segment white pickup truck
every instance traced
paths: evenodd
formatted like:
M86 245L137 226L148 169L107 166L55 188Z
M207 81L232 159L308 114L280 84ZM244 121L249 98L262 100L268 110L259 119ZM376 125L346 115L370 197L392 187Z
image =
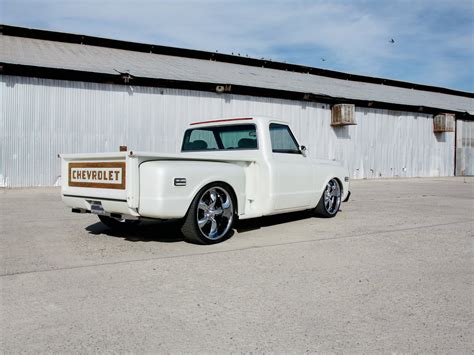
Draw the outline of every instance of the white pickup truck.
M289 212L313 209L315 213L323 217L334 217L339 210L341 202L349 199L349 174L339 161L311 160L306 155L306 148L299 145L287 122L261 117L244 118L234 118L192 123L184 134L181 152L176 154L165 154L129 151L112 153L72 154L62 154L62 199L74 212L98 214L101 221L111 228L120 228L136 224L142 219L155 219L159 220L182 219L182 232L186 240L194 243L209 244L223 241L231 235L233 225L237 218L244 219Z

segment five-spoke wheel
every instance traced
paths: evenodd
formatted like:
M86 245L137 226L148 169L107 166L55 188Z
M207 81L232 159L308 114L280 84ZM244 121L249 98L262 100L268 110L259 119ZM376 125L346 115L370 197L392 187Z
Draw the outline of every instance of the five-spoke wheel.
M232 231L231 229L235 218L235 205L230 188L226 185L221 183L215 183L202 189L197 195L193 201L188 212L183 225L182 231L187 241L203 244L210 244L222 241L229 237Z
M318 204L315 209L315 211L319 216L324 217L334 217L339 210L341 202L342 191L339 182L335 179L331 179L327 184Z

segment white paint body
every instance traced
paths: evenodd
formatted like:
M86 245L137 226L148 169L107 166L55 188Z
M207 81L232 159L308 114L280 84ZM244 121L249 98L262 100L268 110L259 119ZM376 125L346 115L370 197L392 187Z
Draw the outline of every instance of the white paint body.
M229 185L235 194L239 219L251 218L280 213L310 209L316 206L329 180L335 178L341 183L343 201L349 194L348 170L340 162L312 159L302 154L272 153L269 129L270 123L288 124L281 121L260 117L251 120L256 126L258 149L248 150L185 152L175 154L135 152L77 154L62 155L62 199L69 207L90 210L91 201L100 201L106 213L122 214L125 218L129 216L162 219L184 218L193 199L202 188L213 182L223 182ZM126 187L124 190L68 186L68 166L69 162L126 162ZM236 124L239 120L206 124L202 126L216 126ZM174 186L174 178L186 178L186 186Z

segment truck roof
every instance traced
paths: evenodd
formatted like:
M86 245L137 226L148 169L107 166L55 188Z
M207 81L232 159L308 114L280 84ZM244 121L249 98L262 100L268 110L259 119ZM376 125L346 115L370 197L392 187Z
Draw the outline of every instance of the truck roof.
M275 118L259 116L252 117L225 117L208 120L192 122L189 126L204 125L222 125L243 122L247 121L268 122L277 122L281 123L288 124L288 122Z

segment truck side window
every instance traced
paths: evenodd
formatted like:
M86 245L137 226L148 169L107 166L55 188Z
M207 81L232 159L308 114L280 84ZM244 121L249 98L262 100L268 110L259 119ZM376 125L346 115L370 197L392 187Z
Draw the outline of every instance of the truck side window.
M270 135L272 147L272 152L277 153L302 154L298 144L290 129L287 125L272 123L270 125Z

